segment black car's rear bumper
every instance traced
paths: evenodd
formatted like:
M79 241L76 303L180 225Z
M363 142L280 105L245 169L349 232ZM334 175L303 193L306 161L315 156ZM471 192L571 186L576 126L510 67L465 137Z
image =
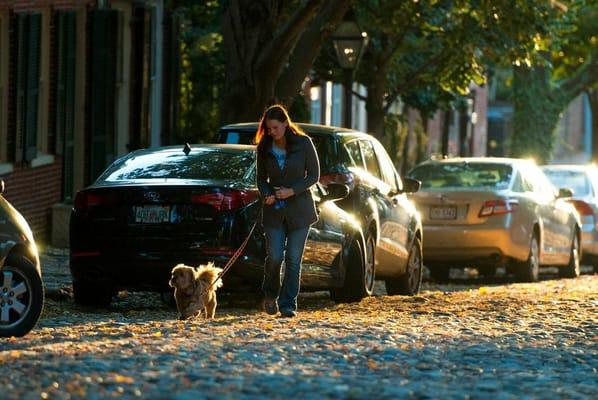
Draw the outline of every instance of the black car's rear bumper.
M168 284L172 268L179 263L195 266L212 261L219 267L223 267L230 257L207 256L196 254L143 253L133 257L126 257L115 254L100 254L89 252L71 256L70 267L73 279L111 287L118 289L163 291L170 290ZM232 291L259 288L263 273L263 259L242 255L223 278L225 290Z

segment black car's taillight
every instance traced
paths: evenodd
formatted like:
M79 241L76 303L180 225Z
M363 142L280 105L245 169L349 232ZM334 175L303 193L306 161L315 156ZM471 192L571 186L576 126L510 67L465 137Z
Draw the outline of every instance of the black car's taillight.
M115 196L110 193L100 193L78 192L75 197L74 203L74 207L77 212L87 212L91 209L95 207L100 206L111 205L115 203Z
M192 204L207 204L219 211L229 211L243 207L255 201L259 198L259 192L255 190L223 190L225 191L199 194L192 194Z

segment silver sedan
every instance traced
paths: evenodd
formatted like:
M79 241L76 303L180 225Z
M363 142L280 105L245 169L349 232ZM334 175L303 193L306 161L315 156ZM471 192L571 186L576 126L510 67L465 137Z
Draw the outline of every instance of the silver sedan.
M566 189L556 190L539 168L530 160L502 158L456 158L427 161L417 166L407 175L422 182L421 190L411 196L421 214L424 231L424 262L436 280L447 280L450 267L476 267L481 275L493 275L499 265L526 281L537 281L540 266L558 266L562 276L575 277L579 275L581 223L578 213L569 201L573 191Z
M549 165L541 167L543 171L551 182L556 186L567 186L573 190L573 197L570 201L575 207L580 215L582 224L581 246L583 254L582 263L584 264L593 265L594 272L598 272L598 168L593 165Z

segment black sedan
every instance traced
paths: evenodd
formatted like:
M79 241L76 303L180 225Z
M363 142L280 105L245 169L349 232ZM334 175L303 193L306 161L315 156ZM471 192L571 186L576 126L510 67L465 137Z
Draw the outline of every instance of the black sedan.
M107 305L118 289L167 291L170 271L178 262L193 265L213 261L222 266L226 263L248 235L259 214L261 207L255 179L255 147L244 145L199 145L186 150L182 147L166 147L135 151L116 161L90 186L77 194L70 222L70 260L75 302L86 305ZM352 216L335 205L334 201L345 197L349 191L345 185L332 185L326 190L318 184L313 188L320 219L310 231L303 260L302 287L306 289L329 289L336 301L357 301L367 295L365 259L365 241L359 222ZM224 291L258 290L261 284L265 254L263 231L258 223L243 254L224 278Z

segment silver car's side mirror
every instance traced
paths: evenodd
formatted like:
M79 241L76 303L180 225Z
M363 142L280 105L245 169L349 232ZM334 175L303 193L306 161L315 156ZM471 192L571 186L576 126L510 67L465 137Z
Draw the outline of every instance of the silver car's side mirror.
M568 188L560 188L558 194L557 198L572 198L574 193L573 194L573 190Z

